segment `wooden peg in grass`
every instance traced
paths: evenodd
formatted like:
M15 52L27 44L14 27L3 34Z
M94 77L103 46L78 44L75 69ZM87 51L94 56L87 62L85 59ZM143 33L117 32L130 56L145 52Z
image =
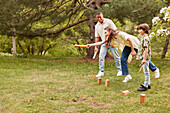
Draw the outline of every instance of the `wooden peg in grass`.
M110 85L110 80L108 79L106 79L105 84L106 87L109 87Z

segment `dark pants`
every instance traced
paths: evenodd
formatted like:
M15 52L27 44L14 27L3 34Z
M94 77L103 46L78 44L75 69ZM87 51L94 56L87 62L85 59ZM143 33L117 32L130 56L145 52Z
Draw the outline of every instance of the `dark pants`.
M131 47L125 46L122 53L121 58L121 65L122 71L122 75L128 75L129 73L128 69L127 62L128 57L131 52ZM149 68L151 71L155 71L157 68L150 60L149 62ZM137 52L135 53L138 53L138 49L135 49L135 48L133 49Z

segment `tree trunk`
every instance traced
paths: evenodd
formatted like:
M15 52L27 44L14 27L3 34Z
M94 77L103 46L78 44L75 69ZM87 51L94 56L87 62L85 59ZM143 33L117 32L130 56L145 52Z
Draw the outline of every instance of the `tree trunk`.
M90 16L89 26L90 28L90 43L94 43L95 41L95 25L93 16ZM90 47L88 50L88 52L86 56L84 58L92 59L91 58L93 57L94 51L94 47Z
M165 45L163 49L163 53L162 54L161 59L164 59L166 54L168 50L169 41L170 37L170 33L167 37L166 42L165 40Z
M41 53L42 56L43 46L44 42L43 44L44 40L44 39L43 37L40 43L40 44L37 55L39 55Z
M57 44L58 43L54 44L53 46L51 45L48 46L44 51L43 55L45 56L46 52L50 49L55 47Z
M22 51L22 53L25 53L25 51L22 46L20 42L19 43L19 39L17 39L17 42Z
M34 43L32 43L31 47L32 45L31 52L33 56L34 54Z
M13 56L17 55L16 54L16 47L15 36L12 36L12 42L13 46L12 51Z

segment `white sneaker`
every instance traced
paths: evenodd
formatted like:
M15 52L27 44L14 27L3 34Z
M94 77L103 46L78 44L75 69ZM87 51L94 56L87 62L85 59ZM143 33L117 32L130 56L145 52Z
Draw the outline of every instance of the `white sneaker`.
M158 67L155 71L155 78L159 78L160 76L159 70Z
M129 75L128 74L122 82L124 82L124 83L132 79L133 78Z
M99 71L99 73L95 76L98 77L104 76L104 72Z
M122 75L122 71L118 71L117 76L121 76Z

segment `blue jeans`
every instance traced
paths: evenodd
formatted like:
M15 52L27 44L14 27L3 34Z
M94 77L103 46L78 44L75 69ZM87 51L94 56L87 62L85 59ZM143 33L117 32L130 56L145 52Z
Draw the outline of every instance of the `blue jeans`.
M107 44L102 44L104 45L101 45L99 56L99 69L100 71L104 71L104 67L106 52L107 54L108 49L110 49L110 50L113 55L114 60L117 68L117 71L120 71L121 69L120 59L118 51L118 48L114 47L112 48L110 45L109 48L106 48L105 45Z
M150 60L149 62L149 68L152 72L156 70L157 68Z
M122 75L128 75L129 73L128 69L127 62L128 57L131 52L131 47L125 46L125 48L123 50L121 57L121 65L122 71ZM157 68L150 60L149 62L149 68L151 71L155 71ZM137 52L135 53L138 53L138 50L137 49L133 49Z
M122 71L122 75L128 75L129 73L128 66L127 65L127 61L128 57L131 52L131 47L125 46L121 55L121 65ZM134 49L136 52L137 54L138 50L136 49Z
M145 80L143 85L148 88L148 85L150 85L150 79L149 66L149 60L146 60L145 64L142 65L144 74L145 74ZM141 61L142 63L142 60Z

